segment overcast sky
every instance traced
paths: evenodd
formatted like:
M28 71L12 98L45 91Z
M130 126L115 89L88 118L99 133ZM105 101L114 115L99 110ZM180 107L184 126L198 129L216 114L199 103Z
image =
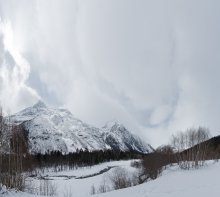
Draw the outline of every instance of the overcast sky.
M144 137L155 146L168 142L171 134L187 128L202 126L208 127L213 135L219 134L220 126L220 0L214 0L84 0L78 1L66 0L0 0L0 102L8 112L13 113L33 104L40 98L50 106L63 107L67 108L77 117L88 123L99 127L104 125L106 121L117 120L122 123L133 132Z

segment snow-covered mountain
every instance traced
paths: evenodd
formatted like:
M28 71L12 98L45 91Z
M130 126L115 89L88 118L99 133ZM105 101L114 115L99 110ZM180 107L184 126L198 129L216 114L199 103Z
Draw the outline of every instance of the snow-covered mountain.
M47 107L43 102L39 101L38 103L31 107L25 109L15 114L10 117L14 124L22 124L27 132L28 136L29 144L29 149L31 153L44 153L48 151L53 151L57 150L61 151L65 153L72 152L82 149L84 150L87 149L91 151L94 150L100 150L109 149L126 151L127 150L133 150L146 153L153 150L151 146L142 140L138 137L132 134L122 125L118 123L114 122L108 123L102 128L97 128L89 125L74 117L71 112L65 109L56 109Z
M101 128L101 130L103 133L103 138L106 144L110 146L112 149L127 150L135 150L141 152L150 152L154 149L151 146L139 138L138 136L134 135L127 130L123 125L116 122L108 122L105 126Z

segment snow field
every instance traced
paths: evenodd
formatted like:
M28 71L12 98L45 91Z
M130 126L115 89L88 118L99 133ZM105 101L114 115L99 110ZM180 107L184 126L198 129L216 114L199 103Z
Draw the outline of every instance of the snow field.
M96 194L92 196L97 197L208 197L219 197L220 179L220 162L209 161L205 166L199 169L183 170L179 169L178 166L173 166L169 167L164 171L160 177L155 180L149 181L143 184L128 188L112 191L106 193ZM129 161L117 161L113 162L105 163L88 168L81 168L74 170L64 172L52 173L44 173L43 176L48 175L48 178L54 179L50 181L57 187L57 197L87 197L91 196L91 188L94 184L94 188L98 188L105 178L112 174L114 168L105 173L93 177L82 179L77 179L73 178L69 179L65 179L63 176L65 175L70 176L83 176L99 172L101 170L109 166L119 166L126 169L129 175L138 170L130 166L131 160ZM21 192L17 193L11 192L6 196L13 197L11 196L20 197L30 197L37 196ZM32 179L36 187L39 183L39 179Z

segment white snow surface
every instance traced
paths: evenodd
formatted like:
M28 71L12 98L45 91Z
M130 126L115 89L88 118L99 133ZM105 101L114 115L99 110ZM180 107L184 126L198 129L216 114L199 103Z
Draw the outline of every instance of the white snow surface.
M124 151L129 150L133 150L146 153L152 151L152 147L138 137L132 134L122 125L116 122L109 123L102 128L97 128L89 125L74 117L71 112L65 109L55 109L47 107L43 102L39 101L38 103L31 107L27 108L20 112L16 114L11 116L10 119L16 124L23 124L25 128L28 132L29 148L31 153L44 153L48 151L60 151L64 153L75 152L80 149L84 150L87 149L90 151L97 150L112 149L116 149Z
M124 196L129 197L205 197L209 196L212 197L216 197L220 195L219 193L220 183L219 179L220 175L220 163L213 163L213 161L210 161L207 166L199 169L184 170L180 170L177 166L171 167L165 171L164 171L162 176L155 180L133 187L114 191L94 196L103 197L120 197Z
M149 181L143 184L129 188L112 191L106 193L93 195L95 197L162 197L205 197L209 196L211 197L215 197L219 196L220 180L219 182L220 172L220 163L212 161L209 161L206 166L199 169L183 170L180 169L176 166L170 167L161 174L163 175L155 180ZM77 197L87 197L91 196L90 193L92 184L97 187L103 182L103 178L106 177L106 173L111 174L111 170L108 172L97 176L84 179L68 179L70 180L56 179L52 181L57 185L58 193L57 197L63 197L66 191L72 191L72 196ZM81 168L76 171L70 171L66 174L79 175L93 173L100 170L102 168L113 165L116 166L120 166L128 170L129 173L136 172L134 168L130 167L130 161L121 161L115 162L101 164L93 167L85 169ZM29 194L20 192L16 193L11 191L9 194L2 196L27 197L33 197L34 195ZM53 173L48 176L54 176ZM34 183L37 185L37 182Z
M65 191L69 191L74 196L79 197L90 196L91 194L91 187L94 186L97 190L104 180L108 185L111 188L110 180L108 178L113 172L115 168L119 168L120 167L126 169L128 173L132 173L138 170L130 166L131 160L127 161L119 161L109 162L93 166L94 167L89 167L79 168L75 170L70 170L66 172L57 172L59 173L51 172L45 172L44 174L48 179L52 179L52 184L56 186L57 190L57 196L61 197L65 195ZM68 179L65 177L66 175L70 177L75 176L73 177L78 177L90 175L95 174L108 167L114 167L105 173L95 176L89 178L79 179L72 178ZM32 179L32 183L35 187L39 187L40 183L40 180L35 178L36 179Z

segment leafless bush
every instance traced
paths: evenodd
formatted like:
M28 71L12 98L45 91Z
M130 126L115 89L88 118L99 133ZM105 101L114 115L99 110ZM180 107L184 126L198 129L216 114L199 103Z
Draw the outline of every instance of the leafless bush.
M40 186L38 195L47 196L55 196L57 192L56 188L57 188L55 184L53 184L50 180L44 179L40 181Z
M133 185L132 182L131 178L128 176L128 172L125 169L121 168L115 168L112 175L109 177L111 181L113 188L113 189L117 190L118 189L126 188L127 187L131 187Z
M141 174L139 169L139 172L134 172L131 176L130 180L131 182L131 186L135 186L140 184L141 183L140 180L140 174Z
M167 163L165 158L162 154L155 152L150 154L149 154L143 158L142 163L143 169L143 173L140 181L144 182L145 181L149 179L156 179L161 173L163 169L163 168Z
M91 190L90 194L93 195L96 193L96 190L94 185L91 186Z
M67 188L69 189L65 189L63 192L63 197L73 197L73 194L71 188Z
M110 191L110 188L107 182L107 177L104 176L102 182L102 183L99 187L97 193L104 193Z
M93 195L96 193L104 193L112 190L116 190L120 189L134 186L140 184L139 177L139 173L130 173L126 170L120 167L118 167L113 170L112 174L110 174L104 177L102 181L102 183L96 191L96 187L95 189L94 184L91 188L91 195Z
M174 148L170 145L161 145L163 146L159 146L156 150L156 153L160 154L160 156L163 161L164 162L162 162L165 168L167 167L165 166L169 164L171 165L174 161Z
M130 166L138 169L142 168L140 167L142 166L140 161L132 161L130 165L132 165Z

